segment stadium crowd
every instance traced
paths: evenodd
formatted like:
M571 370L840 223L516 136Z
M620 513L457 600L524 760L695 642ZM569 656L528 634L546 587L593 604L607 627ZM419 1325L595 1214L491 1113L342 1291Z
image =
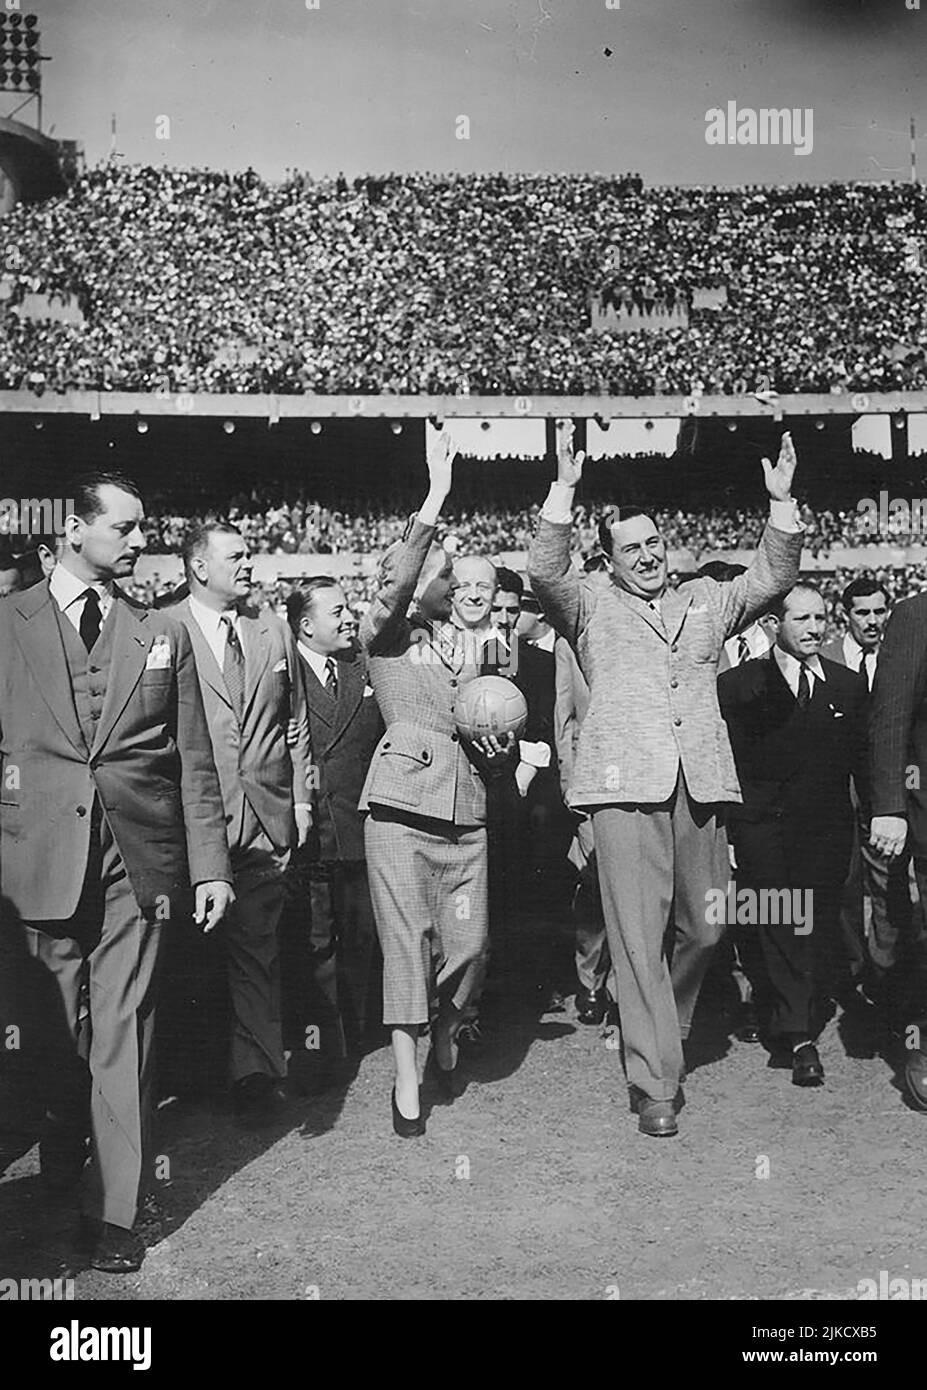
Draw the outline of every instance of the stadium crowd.
M272 489L259 488L230 500L226 508L206 508L203 514L233 521L245 537L252 552L277 555L310 554L377 554L401 537L408 513L400 504L369 504L357 510L330 507L304 494L281 499ZM697 557L713 551L755 550L765 520L759 508L691 508L654 511L670 548L690 550ZM492 557L501 553L526 550L536 527L538 506L522 507L498 504L447 512L445 527L453 548ZM835 547L857 547L873 541L861 525L858 511L850 507L802 512L808 530L807 549L817 556ZM146 522L149 553L173 553L179 549L190 519L165 502L161 510L154 509ZM595 549L599 506L591 504L577 506L578 539L584 556ZM907 539L899 524L896 531L899 543Z
M15 210L4 221L0 251L4 296L0 386L9 389L322 393L732 393L762 389L833 392L927 387L924 271L917 238L927 213L923 185L876 183L764 188L643 187L638 176L413 174L346 180L292 175L277 185L255 174L108 165L86 172L61 199ZM590 328L591 295L644 308L690 300L698 288L725 291L726 303L690 310L688 327L605 335ZM43 321L16 313L28 292L73 299L83 323Z

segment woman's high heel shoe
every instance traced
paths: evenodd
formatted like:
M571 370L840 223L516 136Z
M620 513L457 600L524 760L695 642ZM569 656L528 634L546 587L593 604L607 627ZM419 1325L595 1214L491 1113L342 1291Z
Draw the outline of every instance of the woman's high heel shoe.
M391 1097L393 1131L399 1136L404 1138L419 1137L425 1134L425 1121L422 1115L414 1119L410 1119L402 1115L397 1103L395 1087L394 1086Z

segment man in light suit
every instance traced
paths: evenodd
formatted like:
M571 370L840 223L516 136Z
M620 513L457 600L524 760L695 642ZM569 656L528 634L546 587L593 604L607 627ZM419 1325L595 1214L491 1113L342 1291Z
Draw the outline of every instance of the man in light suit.
M283 903L285 871L292 846L305 843L311 823L311 789L315 779L310 753L304 689L292 633L276 616L247 609L252 583L251 558L241 533L228 523L208 523L192 527L182 549L190 596L170 611L185 625L191 639L222 792L237 902L224 931L232 1021L230 1072L236 1109L244 1118L260 1122L272 1116L280 1099L276 1084L286 1073L281 1020L278 925ZM286 739L291 719L296 730L292 749Z
M656 1136L676 1134L675 1100L683 1072L682 1038L687 1036L702 980L721 930L706 920L706 892L727 885L730 864L720 805L741 798L730 745L718 708L716 682L722 644L791 587L797 579L802 535L790 489L796 459L787 434L776 467L763 460L772 513L753 563L744 574L725 584L701 577L674 591L667 588L666 546L649 515L613 510L600 525L600 540L612 563L611 584L606 588L579 577L570 564L571 507L584 456L572 457L572 423L558 426L558 476L545 503L528 562L533 586L556 629L573 644L590 690L590 705L581 733L568 803L592 811L599 878L615 974L625 1060L642 1132ZM671 941L667 941L671 913L674 923Z
M58 1190L77 1180L84 1165L87 1129L92 1142L84 1196L92 1266L114 1273L138 1269L144 1250L132 1230L140 1201L154 1178L152 1150L155 977L164 924L183 933L190 882L195 886L195 921L208 932L234 901L219 786L189 641L184 626L133 601L115 581L130 577L144 545L142 504L134 484L117 474L99 472L69 484L75 511L67 517L63 552L51 576L0 606L0 895L7 918L3 932L22 932L28 952L45 971L54 1003L30 1048L41 1052L50 1125L41 1145L42 1175ZM82 994L89 998L89 1019L83 1018Z
M304 582L288 601L288 615L299 653L309 719L310 742L319 778L313 790L313 827L308 843L293 859L291 882L298 960L307 967L308 998L297 1002L301 1025L319 1027L319 1049L300 1048L293 1058L302 1088L313 1092L337 1078L341 1061L362 1044L371 1004L370 994L378 947L364 852L364 818L357 807L373 753L384 731L376 699L368 682L366 659L352 641L357 626L339 582L330 576L319 576ZM306 929L306 899L312 912Z

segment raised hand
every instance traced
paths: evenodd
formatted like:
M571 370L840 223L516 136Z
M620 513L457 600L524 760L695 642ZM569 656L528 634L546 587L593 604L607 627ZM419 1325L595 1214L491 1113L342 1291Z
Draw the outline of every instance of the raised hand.
M576 487L581 479L583 465L586 455L582 450L574 456L572 443L575 427L572 419L558 419L555 426L558 470L557 478L559 482L571 487Z
M766 485L770 496L774 500L790 500L792 480L797 462L797 458L790 433L787 431L783 433L778 460L774 468L768 458L764 457L762 463Z
M429 424L426 428L426 457L429 476L431 493L436 496L446 497L451 488L453 464L456 457L457 451L449 432L445 429L437 430Z

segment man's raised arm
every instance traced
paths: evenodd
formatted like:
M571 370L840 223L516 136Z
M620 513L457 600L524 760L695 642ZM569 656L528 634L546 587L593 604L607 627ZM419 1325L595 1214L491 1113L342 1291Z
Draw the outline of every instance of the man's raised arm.
M379 588L360 624L358 642L363 649L371 649L384 639L389 630L405 618L422 570L434 540L438 516L451 487L453 465L456 452L448 432L430 433L426 423L426 456L430 483L428 493L402 540L389 548L382 559L378 578Z
M537 532L530 547L528 559L528 574L543 611L555 629L574 646L584 622L584 592L580 578L571 565L570 549L573 497L581 477L585 453L574 456L572 447L573 421L557 420L557 451L558 473L542 509Z
M791 485L797 461L790 433L784 432L775 468L767 457L762 460L766 484L770 499L770 515L752 562L744 573L719 586L722 592L722 609L726 639L742 629L768 609L775 600L789 592L798 581L804 528L798 515L797 506L791 494Z

